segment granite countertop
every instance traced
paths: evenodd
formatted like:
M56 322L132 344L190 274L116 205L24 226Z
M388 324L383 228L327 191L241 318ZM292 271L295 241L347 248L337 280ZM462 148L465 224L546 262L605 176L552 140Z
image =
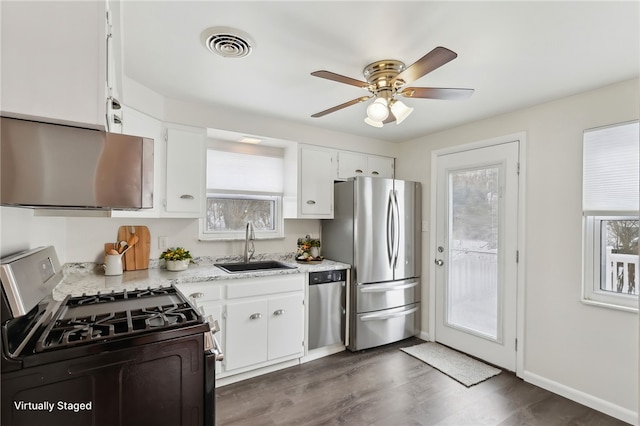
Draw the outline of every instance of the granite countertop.
M278 260L297 268L293 269L254 271L239 273L228 273L215 266L214 263L223 263L240 261L235 257L218 258L204 257L196 258L187 270L178 272L167 271L163 266L161 261L151 262L149 270L127 271L118 276L105 276L101 265L89 263L65 264L64 269L64 279L53 289L53 299L62 301L67 295L78 296L85 294L108 293L116 291L163 287L176 284L212 281L231 280L245 278L295 274L329 270L350 269L350 265L326 259L319 263L302 263L296 262L291 255L261 255L252 260Z

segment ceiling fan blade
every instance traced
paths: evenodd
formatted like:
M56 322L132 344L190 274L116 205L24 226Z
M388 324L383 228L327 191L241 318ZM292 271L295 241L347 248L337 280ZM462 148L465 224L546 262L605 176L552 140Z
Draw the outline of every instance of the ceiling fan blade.
M328 109L314 114L311 117L317 118L334 112L339 110L356 104L368 100L373 96L364 96L344 103Z
M400 91L400 95L410 98L424 98L431 99L454 100L467 99L474 93L474 89L458 88L441 88L419 87L408 87Z
M328 71L320 70L322 71L316 71L311 73L312 76L314 76L342 83L351 85L362 88L368 88L369 83L348 77Z
M431 51L396 76L392 82L398 80L402 80L406 83L412 82L433 71L443 65L458 57L456 53L444 47L437 47Z

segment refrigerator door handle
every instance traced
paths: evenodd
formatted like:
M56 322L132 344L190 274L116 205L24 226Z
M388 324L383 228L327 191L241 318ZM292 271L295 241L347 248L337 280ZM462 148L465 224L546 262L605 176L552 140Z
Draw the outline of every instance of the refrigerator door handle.
M360 289L360 293L372 293L385 292L390 291L403 290L415 287L420 283L417 279L412 281L408 281L400 284L396 283L374 284L369 284L363 285Z
M415 313L419 308L414 306L413 308L406 310L398 312L386 313L378 313L365 315L360 317L360 321L367 321L384 320L398 317L405 316Z
M393 232L394 222L393 193L393 189L389 193L387 207L386 215L387 247L387 255L390 269L394 267L393 263L394 257L394 237Z
M399 255L400 245L400 212L399 205L397 197L397 192L395 189L393 192L394 224L394 240L393 253L394 251L393 260L393 269L396 269Z

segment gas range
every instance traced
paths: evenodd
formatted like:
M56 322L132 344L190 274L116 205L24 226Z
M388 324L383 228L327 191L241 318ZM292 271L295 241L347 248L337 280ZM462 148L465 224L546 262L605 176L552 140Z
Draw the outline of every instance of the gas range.
M69 297L64 301L53 319L35 343L35 352L41 352L111 340L140 334L180 328L190 325L199 325L203 323L202 317L182 296L175 288L171 287L112 293Z
M215 361L221 358L209 325L194 305L173 286L66 297L63 301L55 301L50 297L52 286L60 282L61 269L53 247L45 247L2 260L0 267L2 289L2 424L71 424L80 418L83 425L151 424L183 424L214 425ZM65 413L46 413L34 411L21 411L19 403L27 393L31 400L46 400L52 395L72 395L75 393L91 400L66 402L89 403L93 411L82 416L65 417ZM158 409L153 400L171 401ZM131 401L138 401L138 406L131 405ZM48 293L35 304L37 298Z
M11 353L12 360L19 360L23 367L36 366L61 360L80 357L107 351L167 340L189 334L208 332L209 326L195 308L173 287L161 288L69 297L61 302L51 302L43 308L53 312L50 316L42 314L42 321L34 325L32 334L27 333L19 340L20 334L11 332L12 328L8 325L7 342L10 348L20 349Z

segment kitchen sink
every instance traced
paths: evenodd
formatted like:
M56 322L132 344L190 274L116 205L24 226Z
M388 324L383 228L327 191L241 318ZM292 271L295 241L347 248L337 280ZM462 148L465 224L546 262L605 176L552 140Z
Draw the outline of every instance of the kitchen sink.
M292 266L282 262L271 260L263 261L232 263L219 263L213 265L229 273L236 273L267 270L290 269L296 269L296 266Z

